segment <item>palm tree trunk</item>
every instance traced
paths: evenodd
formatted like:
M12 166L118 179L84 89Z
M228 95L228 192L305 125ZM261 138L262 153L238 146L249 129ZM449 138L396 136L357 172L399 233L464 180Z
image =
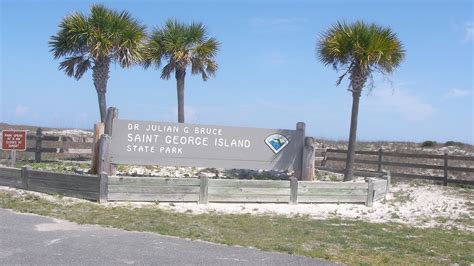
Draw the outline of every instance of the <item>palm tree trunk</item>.
M105 123L106 117L107 108L106 99L106 93L99 91L97 91L99 107L100 111L101 122L104 123Z
M346 164L345 171L344 181L349 181L354 179L353 174L353 168L355 157L355 148L357 129L358 115L360 95L361 95L361 90L353 90L352 94L353 98L351 117L350 131L348 148Z
M184 123L185 121L184 108L184 92L185 74L186 74L185 70L181 69L176 69L176 74L175 74L177 82L177 87L178 107L178 123Z
M97 59L93 68L93 79L94 85L96 89L98 97L99 108L100 112L101 122L105 122L107 106L106 101L107 84L109 77L109 62L108 58L101 58Z

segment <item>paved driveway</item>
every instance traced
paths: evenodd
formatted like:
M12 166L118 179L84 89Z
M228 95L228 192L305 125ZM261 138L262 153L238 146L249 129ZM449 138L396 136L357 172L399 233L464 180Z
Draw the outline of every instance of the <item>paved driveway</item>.
M87 265L145 264L202 265L335 265L328 262L315 260L303 257L271 252L265 252L254 249L227 246L198 241L192 241L150 233L131 232L88 225L79 225L69 222L35 215L14 213L8 210L0 209L0 265L11 264L35 264L44 265L48 264Z

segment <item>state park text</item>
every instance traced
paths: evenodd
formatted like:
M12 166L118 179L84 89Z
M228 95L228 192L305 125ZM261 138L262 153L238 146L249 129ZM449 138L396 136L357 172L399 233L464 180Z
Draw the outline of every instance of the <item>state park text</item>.
M200 146L207 146L212 145L216 147L229 148L238 148L247 149L251 147L251 140L244 138L229 138L223 137L223 129L214 127L190 126L178 127L180 126L153 124L146 124L145 126L135 123L128 123L127 128L129 132L127 135L127 144L126 148L127 152L142 152L174 154L183 154L183 147L187 145ZM163 142L166 145L156 145Z

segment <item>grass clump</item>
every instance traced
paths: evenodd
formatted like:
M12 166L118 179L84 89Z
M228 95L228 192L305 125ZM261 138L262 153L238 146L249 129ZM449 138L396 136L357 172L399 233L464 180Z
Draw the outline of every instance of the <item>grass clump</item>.
M156 204L140 208L110 205L106 206L88 202L68 202L64 199L49 201L34 195L28 194L21 196L11 191L0 191L0 207L22 212L34 213L68 220L82 224L98 224L128 230L154 232L161 234L193 239L199 239L223 244L257 248L263 250L284 252L349 264L391 265L396 264L426 265L435 264L471 264L474 260L473 242L474 238L472 233L457 230L431 229L423 229L397 224L373 224L365 222L335 219L323 220L313 220L306 216L288 217L278 216L239 214L220 215L215 213L203 214L177 213L160 209Z
M424 141L421 145L421 147L426 148L430 148L435 147L437 143L436 141L428 140L426 141Z
M67 162L63 161L45 161L41 162L27 161L17 161L15 167L20 168L24 166L29 166L35 170L42 170L63 173L70 173L87 172L90 168L90 163L86 162L77 162L71 161Z
M393 192L393 196L394 198L392 201L392 203L398 203L401 205L405 204L414 200L414 198L408 191L400 190L401 191Z

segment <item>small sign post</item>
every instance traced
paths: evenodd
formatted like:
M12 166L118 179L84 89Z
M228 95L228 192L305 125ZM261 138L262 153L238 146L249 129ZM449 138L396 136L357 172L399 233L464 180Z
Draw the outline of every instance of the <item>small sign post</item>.
M9 151L10 151L9 158L11 168L12 167L14 167L16 162L16 151L25 151L26 149L26 130L3 130L2 133L2 150Z

